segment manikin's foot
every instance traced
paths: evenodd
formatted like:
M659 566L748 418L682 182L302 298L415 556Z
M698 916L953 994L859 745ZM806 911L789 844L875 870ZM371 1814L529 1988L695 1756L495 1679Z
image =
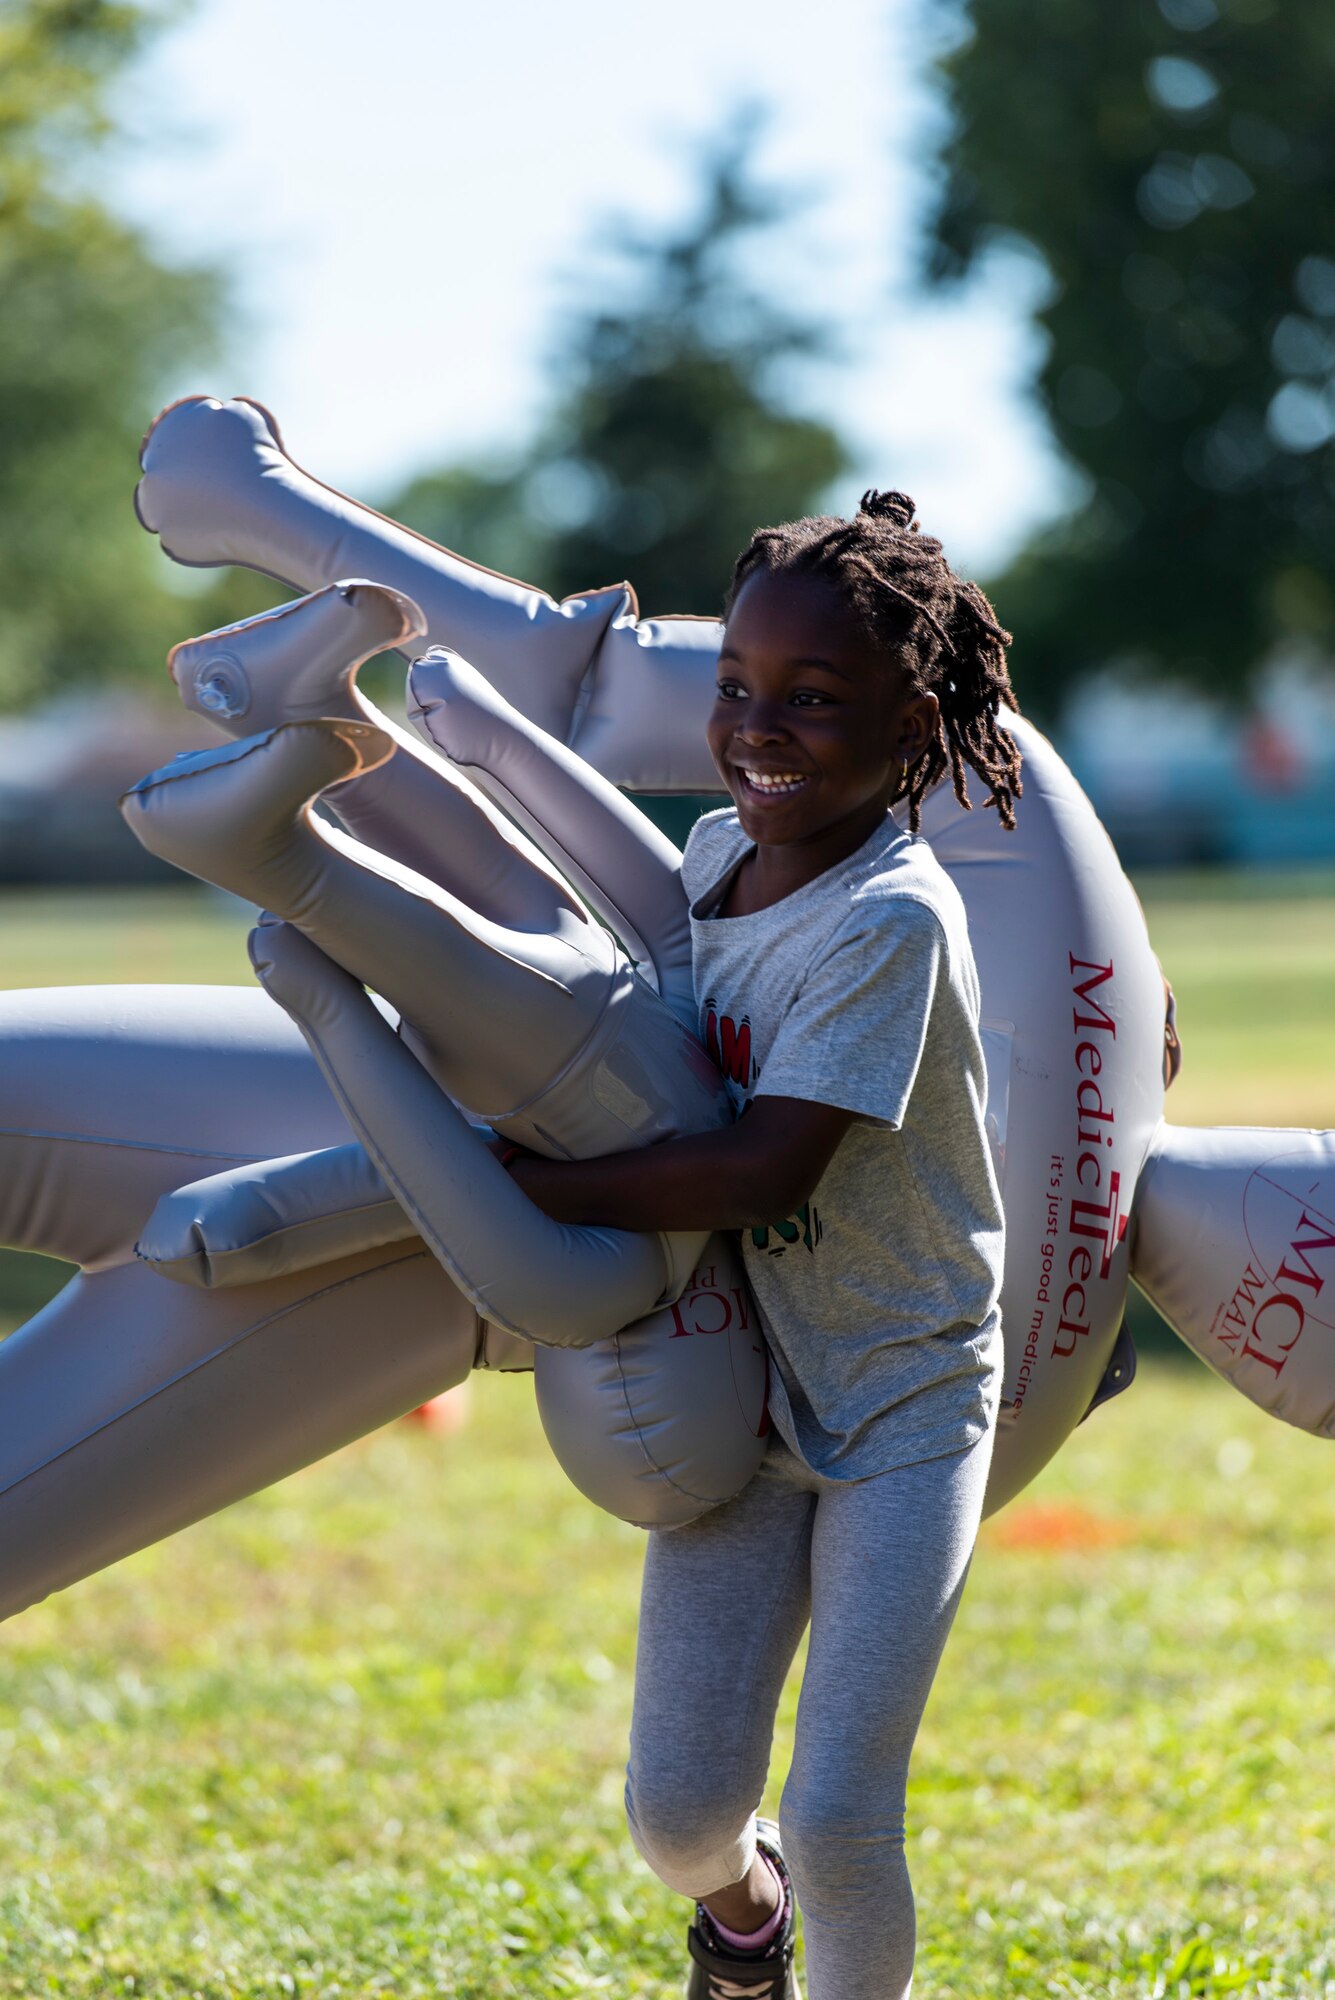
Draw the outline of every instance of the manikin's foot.
M287 456L275 418L261 405L243 397L223 402L207 396L189 396L162 411L145 436L140 455L144 475L134 494L135 511L142 525L161 539L164 551L184 566L214 567L234 563L276 575L275 555L265 531L271 497L281 505L282 489L298 486L308 478Z
M394 751L391 737L362 721L333 719L290 723L222 748L181 756L143 779L121 798L121 813L143 846L184 871L285 916L299 917L319 878L325 842L310 820L308 806L322 791L376 767Z
M374 713L356 690L354 678L364 662L379 652L407 644L425 635L426 621L414 600L395 590L363 579L350 579L176 646L168 656L168 667L186 707L211 719L232 736L250 736L287 722L332 717L374 722Z

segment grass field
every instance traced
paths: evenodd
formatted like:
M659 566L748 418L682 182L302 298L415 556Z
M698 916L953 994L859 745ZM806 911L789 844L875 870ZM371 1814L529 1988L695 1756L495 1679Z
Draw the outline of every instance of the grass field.
M665 1996L679 1991L681 1912L632 1859L620 1812L640 1538L581 1502L549 1462L524 1381L479 1382L470 1425L449 1442L400 1425L0 1628L0 1996L427 1996ZM923 2000L1335 1997L1335 1621L1330 1448L1279 1426L1193 1365L1157 1365L1078 1433L1035 1486L987 1528L920 1742L910 1805ZM1181 1122L1335 1123L1335 882L1162 882L1146 895L1151 930L1179 993L1188 1063L1172 1109ZM4 900L5 984L132 978L244 980L243 927L233 912L181 895ZM782 1773L793 1711L790 1692L775 1767Z
M1150 876L1139 883L1152 939L1177 995L1185 1055L1183 1071L1168 1100L1171 1121L1187 1125L1235 1123L1327 1128L1335 1126L1335 874L1316 871L1293 874Z

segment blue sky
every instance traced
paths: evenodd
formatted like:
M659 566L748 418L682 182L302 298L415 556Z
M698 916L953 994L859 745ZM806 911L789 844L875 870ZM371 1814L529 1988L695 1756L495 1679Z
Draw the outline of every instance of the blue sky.
M924 299L915 283L913 249L935 110L921 83L923 0L674 0L671 8L612 6L611 0L515 1L393 0L335 10L308 0L200 0L129 79L120 101L128 137L113 162L112 192L174 257L222 260L235 275L240 321L219 377L177 387L253 394L276 410L294 455L325 480L372 499L415 469L520 443L547 396L546 362L556 310L597 281L584 252L601 218L616 210L650 224L682 215L691 198L693 150L754 97L773 109L759 164L810 199L776 242L769 277L830 317L845 355L803 383L804 400L843 431L858 461L848 495L870 482L907 488L960 567L987 571L1063 499L1063 480L1026 393L1038 356L1023 268L1002 261L961 299Z

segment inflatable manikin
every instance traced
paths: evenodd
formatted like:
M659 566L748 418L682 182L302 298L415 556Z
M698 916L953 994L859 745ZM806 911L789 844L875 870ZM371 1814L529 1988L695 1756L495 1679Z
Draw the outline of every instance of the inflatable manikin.
M944 785L924 802L923 831L965 898L979 968L989 1075L989 1121L1007 1214L1005 1404L988 1502L994 1508L1028 1481L1119 1370L1114 1356L1128 1277L1133 1276L1191 1349L1259 1405L1314 1434L1335 1435L1335 1184L1335 1139L1330 1134L1252 1129L1224 1132L1179 1131L1162 1123L1163 991L1138 904L1091 809L1055 751L1022 718L1002 716L1023 745L1026 790L1016 832L1004 833L991 812L964 812ZM309 592L357 571L414 596L432 641L465 654L498 694L616 784L646 791L710 791L718 785L703 739L720 628L701 618L642 619L627 584L556 603L534 589L468 563L324 485L290 459L272 416L255 402L193 397L166 410L146 438L136 509L171 557L187 565L242 564ZM527 788L520 726L489 728L480 703L419 698L424 732L578 879ZM175 662L183 700L237 730L247 727L246 691L228 679L226 637ZM344 714L371 716L350 691Z
M1140 908L1087 801L1049 744L1019 718L1005 718L1024 748L1026 797L1013 835L986 812L963 812L943 785L923 805L923 831L964 896L983 990L991 1126L1007 1215L1007 1403L989 1500L999 1505L1050 1457L1111 1361L1130 1272L1195 1352L1262 1406L1316 1434L1335 1434L1335 1349L1328 1338L1333 1139L1309 1132L1177 1132L1162 1122L1163 993ZM711 620L642 617L626 583L556 604L539 591L469 563L313 479L288 456L275 421L259 403L196 397L167 409L146 438L137 514L174 560L199 567L234 562L310 591L358 571L415 596L434 642L466 654L494 689L613 782L648 792L706 792L718 786L702 737L719 629ZM553 852L561 852L537 805L526 804L517 730L488 731L478 703L427 702L425 733ZM244 729L218 641L177 666L187 705ZM345 714L371 715L357 697Z
M452 1111L448 1050L419 994L401 993L403 1036L396 1039L356 982L391 983L356 940L325 933L303 802L322 786L361 850L321 829L318 859L358 868L439 911L441 851L412 795L425 776L464 797L459 768L508 808L654 978L667 1005L689 1008L681 903L645 822L612 794L589 817L586 773L448 657L419 666L413 684L419 724L456 765L456 777L372 714L351 685L358 645L286 644L310 610L292 607L178 650L172 666L185 701L249 741L146 782L129 805L146 827L162 799L191 792L200 808L172 807L163 851L284 905L296 924L260 934L261 976L308 1036L320 1068L262 994L146 989L82 1004L16 998L3 1035L32 1089L14 1160L47 1194L9 1224L8 1239L84 1261L86 1274L0 1354L5 1431L26 1364L31 1410L5 1447L4 1546L46 1511L63 1478L99 1526L37 1561L7 1609L260 1484L442 1386L473 1358L498 1359L478 1320L507 1317L475 1245L499 1240L457 1225L463 1195L487 1212L516 1192ZM1084 798L1045 742L1019 720L1027 788L1016 835L937 790L923 825L969 906L984 996L990 1115L1010 1233L1005 1286L1006 1403L988 1502L994 1508L1025 1484L1124 1365L1114 1354L1133 1245L1136 1275L1194 1348L1259 1403L1312 1431L1335 1433L1327 1283L1332 1271L1332 1146L1322 1134L1173 1134L1161 1125L1162 991L1136 903ZM560 605L468 564L333 492L296 468L258 405L193 399L168 411L146 440L140 516L179 561L240 562L347 604L359 595L328 588L350 569L421 602L430 637L466 649L491 683L617 781L644 789L705 789L715 782L702 746L718 629L707 621L640 621L624 587ZM467 907L480 918L590 942L560 881L525 847L526 894L549 906L516 919L502 883L522 839L494 820L464 870ZM710 1250L706 1282L670 1313L674 1332L714 1326L745 1297ZM139 1315L133 1365L96 1342L97 1285L113 1316ZM155 1198L198 1178L155 1215L143 1248L173 1274L213 1287L185 1294L128 1256ZM108 1086L109 1041L154 1081L152 1094ZM394 1157L417 1121L443 1113L450 1144ZM281 894L245 772L284 764L283 779L256 781L257 812L279 830ZM78 1408L47 1409L40 1384L54 1366L79 1384ZM605 1279L635 1239L575 1245ZM387 1133L376 1109L393 1064L405 1118ZM119 1210L87 1229L117 1149ZM254 1171L246 1163L297 1148L335 1150ZM443 1278L404 1231L416 1224L456 1282ZM673 1251L662 1244L649 1262L667 1297ZM523 1328L551 1340L572 1324L554 1297L552 1325ZM170 1137L147 1134L160 1103L176 1111ZM376 644L416 639L407 613ZM579 1149L546 1126L546 1150ZM429 1181L450 1150L464 1167ZM411 883L366 848L419 872ZM558 1243L552 1289L572 1246ZM603 809L622 816L610 844Z
M255 950L262 977L297 1015L322 1064L334 1063L345 1122L298 1033L264 995L223 989L137 989L4 996L0 1016L6 1115L5 1240L81 1261L81 1277L0 1351L0 1605L6 1612L294 1468L460 1379L472 1365L533 1365L525 1333L563 1348L543 1357L544 1417L556 1443L579 1439L579 1483L618 1512L658 1523L688 1518L742 1486L763 1450L765 1362L734 1251L723 1243L560 1228L534 1210L454 1107L451 1090L509 1134L547 1151L609 1150L727 1117L721 1081L686 1029L541 858L441 762L362 722L288 725L234 750L184 760L131 795L129 811L157 827L165 799L179 841L207 817L213 786L242 778L254 791L247 850L236 792L230 798L236 869L265 867L268 900L293 913L331 905L328 925L262 927ZM297 605L238 640L250 668L331 659L340 675L408 629L413 613L394 593L364 585ZM382 838L445 856L436 873L464 870L480 911L401 863L305 818L301 799L357 769L338 795L349 818L379 814ZM646 892L624 920L682 1005L690 951L677 905L661 928L653 894L675 879L648 828ZM245 1272L195 1226L197 1183L222 1170L249 1249ZM398 1034L319 943L341 950L402 1009ZM379 801L375 766L402 758L396 818ZM353 1135L394 1132L383 1181ZM302 1148L317 1149L319 1214L304 1206ZM208 1286L192 1293L165 1282L152 1263Z

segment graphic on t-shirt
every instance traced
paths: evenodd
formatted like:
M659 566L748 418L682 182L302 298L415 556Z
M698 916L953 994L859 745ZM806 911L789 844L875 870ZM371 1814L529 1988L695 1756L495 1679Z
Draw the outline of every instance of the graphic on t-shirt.
M707 996L704 1005L704 1039L707 1053L721 1072L729 1081L746 1089L759 1077L759 1067L753 1062L750 1019L744 1014L739 1025L729 1014L719 1014L717 1000Z
M765 1250L770 1256L783 1256L787 1250L800 1242L812 1255L824 1234L818 1211L811 1202L807 1202L791 1216L777 1223L752 1227L750 1231L751 1245L758 1250Z
M721 1009L715 996L706 996L703 1008L703 1028L706 1051L728 1082L749 1093L761 1070L753 1058L750 1016L743 1014L739 1023ZM812 1255L824 1234L817 1209L809 1201L791 1216L779 1222L750 1228L751 1246L777 1257L799 1243ZM741 1107L742 1116L751 1107L749 1098Z

